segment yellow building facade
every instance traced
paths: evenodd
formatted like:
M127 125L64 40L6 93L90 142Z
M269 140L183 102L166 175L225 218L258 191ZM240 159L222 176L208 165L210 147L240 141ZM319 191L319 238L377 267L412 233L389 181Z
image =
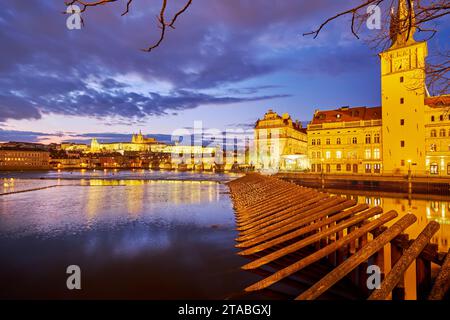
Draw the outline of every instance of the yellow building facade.
M297 121L293 121L287 112L281 116L272 110L269 110L262 119L259 119L256 123L254 131L254 145L255 151L253 156L252 163L256 169L293 170L307 170L309 166L309 162L307 156L307 138L306 129Z
M425 111L425 138L426 158L425 162L426 174L432 176L450 176L450 115L449 111L450 101L450 96L440 96L442 97L430 98L425 99L426 106Z
M34 150L7 148L0 148L0 171L5 170L40 170L49 169L49 152L41 150Z
M381 141L382 131L381 108L377 107L373 108L361 107L352 108L344 107L336 110L324 111L316 111L312 120L308 127L308 155L311 164L310 169L312 173L326 173L337 174L341 173L350 174L380 174L382 166L382 146Z

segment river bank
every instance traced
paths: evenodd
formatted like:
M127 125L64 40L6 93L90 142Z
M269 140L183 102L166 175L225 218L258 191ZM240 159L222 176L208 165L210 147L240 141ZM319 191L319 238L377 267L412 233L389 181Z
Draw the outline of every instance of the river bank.
M393 176L371 175L350 175L344 174L340 175L322 174L298 173L277 173L276 177L305 186L310 187L331 190L335 189L340 190L359 190L403 194L421 195L422 197L427 195L450 196L450 178L425 176L423 177L409 176Z

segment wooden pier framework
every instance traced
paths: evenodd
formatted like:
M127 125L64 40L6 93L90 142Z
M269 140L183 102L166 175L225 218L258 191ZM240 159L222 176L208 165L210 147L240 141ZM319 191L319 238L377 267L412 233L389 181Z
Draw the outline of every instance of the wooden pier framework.
M439 229L440 225L436 222L430 221L415 240L411 240L402 232L417 221L414 214L407 214L396 221L389 228L385 225L399 217L396 211L383 212L382 207L370 207L365 204L359 204L354 200L321 192L315 189L307 188L272 177L258 174L249 174L243 177L228 183L236 214L237 229L239 233L236 247L242 250L238 254L249 258L250 262L242 267L264 278L246 288L246 292L263 291L270 292L275 285L287 289L288 295L300 300L325 299L359 299L380 300L391 299L400 300L405 298L404 277L406 271L414 262L416 266L416 283L417 299L439 300L447 298L450 285L450 253L439 253L436 245L430 243L430 239ZM370 290L367 285L368 279L371 275L368 271L368 266L378 266L382 281L378 289ZM392 269L386 274L384 266L387 256L391 262ZM432 264L439 266L439 274L432 279ZM386 253L390 246L390 255Z

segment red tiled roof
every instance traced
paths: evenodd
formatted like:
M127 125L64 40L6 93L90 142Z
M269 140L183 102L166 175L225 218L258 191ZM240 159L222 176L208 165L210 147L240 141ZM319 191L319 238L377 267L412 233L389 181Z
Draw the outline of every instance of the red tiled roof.
M316 124L338 122L345 122L365 120L377 120L382 118L382 114L381 107L355 107L351 108L344 107L335 110L323 111L317 111L314 115L313 119L310 124Z
M444 95L440 96L430 97L425 98L425 104L430 107L439 107L450 106L450 95Z

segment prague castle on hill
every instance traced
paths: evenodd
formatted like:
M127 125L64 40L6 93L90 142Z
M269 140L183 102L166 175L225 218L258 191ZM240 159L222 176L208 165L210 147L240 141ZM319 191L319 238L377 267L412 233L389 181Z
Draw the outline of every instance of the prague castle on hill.
M391 47L380 54L381 64L381 107L357 107L353 108L345 107L328 111L316 111L307 128L307 142L292 137L280 144L293 144L299 150L307 150L294 155L299 159L306 155L309 162L308 166L313 173L350 174L372 174L395 175L405 174L422 175L450 176L450 115L447 110L450 106L450 95L429 97L425 82L425 70L427 53L427 42L415 42L414 37L414 21L409 19L407 0L400 0L396 13L391 16ZM275 161L283 169L289 169L284 160L295 156L281 151L280 158ZM264 168L264 162L257 156L256 168ZM272 157L277 154L256 149L258 153ZM304 160L296 164L296 168L300 170L306 165ZM271 128L271 132L284 130L285 125ZM270 111L263 120L273 116ZM257 134L255 145L259 145ZM258 123L255 131L260 131ZM274 141L267 143L274 145Z

